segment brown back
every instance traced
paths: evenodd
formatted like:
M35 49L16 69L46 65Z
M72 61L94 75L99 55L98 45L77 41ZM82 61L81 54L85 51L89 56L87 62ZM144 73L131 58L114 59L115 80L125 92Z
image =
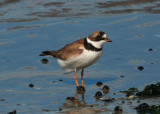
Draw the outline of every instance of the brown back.
M71 58L75 58L76 57L83 52L84 48L84 39L85 38L81 39L72 43L67 45L60 49L61 50L56 51L55 57L62 60L66 60Z

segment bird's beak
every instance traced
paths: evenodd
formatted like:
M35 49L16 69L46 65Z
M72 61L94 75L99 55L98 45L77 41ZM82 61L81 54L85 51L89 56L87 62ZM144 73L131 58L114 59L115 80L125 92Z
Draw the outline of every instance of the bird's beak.
M107 38L105 38L105 41L107 42L111 42L113 41Z

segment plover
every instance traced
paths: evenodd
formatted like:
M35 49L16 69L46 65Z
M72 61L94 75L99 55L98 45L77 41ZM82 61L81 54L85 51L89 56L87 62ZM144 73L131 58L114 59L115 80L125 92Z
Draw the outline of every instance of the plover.
M77 87L79 87L78 81L77 78L76 72L81 69L81 77L82 85L84 88L83 76L84 68L85 68L91 65L97 61L100 57L102 54L102 48L105 42L112 42L112 41L108 39L105 33L101 31L96 31L92 33L88 36L88 37L80 39L72 43L67 45L60 49L56 51L43 51L41 55L40 53L40 56L48 56L56 58L58 63L62 68L63 69L68 72L75 72L74 77Z

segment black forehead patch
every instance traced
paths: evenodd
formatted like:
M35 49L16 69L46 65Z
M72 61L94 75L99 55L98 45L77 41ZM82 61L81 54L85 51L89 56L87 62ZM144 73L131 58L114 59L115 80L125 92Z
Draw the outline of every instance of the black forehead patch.
M105 34L105 33L101 31L97 36L95 39L96 41L100 41L105 39L101 37Z
M105 33L101 31L100 34L101 36L105 34Z

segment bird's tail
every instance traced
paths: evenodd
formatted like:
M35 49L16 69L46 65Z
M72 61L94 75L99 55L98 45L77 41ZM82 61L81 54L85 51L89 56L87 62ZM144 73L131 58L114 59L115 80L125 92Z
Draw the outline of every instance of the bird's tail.
M38 56L45 56L56 57L56 55L57 51L44 51Z

